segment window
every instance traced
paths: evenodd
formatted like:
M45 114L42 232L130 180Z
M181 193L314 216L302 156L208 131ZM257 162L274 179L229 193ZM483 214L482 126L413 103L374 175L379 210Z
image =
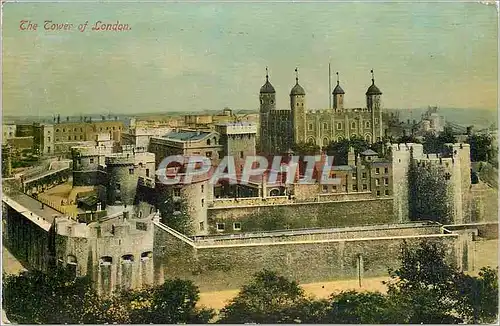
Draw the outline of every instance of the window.
M146 177L147 177L151 176L149 174L150 170L148 169L146 169L146 173L145 171L146 175Z
M335 173L333 175L332 173L332 178L336 178L337 177Z
M323 123L323 128L324 130L328 130L328 124L327 123Z
M362 178L365 179L367 178L367 173L365 172L362 173Z
M67 129L63 128L63 132L66 132L66 130Z
M386 175L389 171L390 170L386 167L384 170L384 172Z
M337 130L341 130L342 128L342 123L337 123Z
M377 125L379 121L379 119L377 118L375 118L375 124Z
M204 228L204 222L202 221L203 222L199 222L199 227L200 231L204 231L205 226Z
M51 151L51 147L49 145L47 148L47 152L50 152Z
M335 184L334 186L333 184L332 189L336 191L337 190L337 186Z
M48 137L48 142L52 141L51 140L51 137ZM12 133L11 132L11 134L12 134Z
M352 189L353 191L357 191L358 189L357 185L353 184L355 185L352 185Z
M356 173L354 173L353 172L352 177L353 180L357 179L357 177Z
M380 196L380 191L377 191L377 196Z
M206 145L211 145L211 140L209 139L207 139L206 143L208 144Z
M174 196L179 197L180 197L181 193L180 188L174 188L173 193Z
M94 162L94 158L90 158L89 160L90 164L93 164Z
M389 184L389 179L388 178L384 178L384 184L387 185Z
M240 153L240 158L244 158L244 153L242 150Z
M206 157L211 158L212 156L212 152L206 152Z
M367 184L363 184L362 186L363 190L367 190Z
M365 122L365 127L368 128L370 128L370 122L368 121Z
M201 193L204 193L204 185L201 185Z
M201 199L201 206L204 207L204 199Z
M351 123L351 128L354 129L356 128L356 123L354 122Z
M80 135L80 140L83 140L83 135Z
M241 230L241 223L237 222L233 223L233 228L236 232L237 231Z
M389 190L385 190L385 195L388 196L389 194Z
M380 180L379 179L375 179L375 185L378 186L379 186L380 182Z
M225 227L224 223L217 223L216 225L217 231L224 231Z
M134 174L134 169L132 168L130 169L129 170L129 174L132 175Z
M51 134L50 130L46 132L48 133L47 134L51 135L49 134Z
M378 174L380 174L380 168L376 168L376 169L375 173Z
M74 128L75 133L77 130L77 128Z
M80 128L80 132L83 132L83 128Z
M57 129L56 128L56 132L59 132L61 130Z
M308 130L311 131L313 130L313 124L309 123L311 124L308 124Z
M322 188L322 192L325 193L328 191L328 186L327 185L323 185Z

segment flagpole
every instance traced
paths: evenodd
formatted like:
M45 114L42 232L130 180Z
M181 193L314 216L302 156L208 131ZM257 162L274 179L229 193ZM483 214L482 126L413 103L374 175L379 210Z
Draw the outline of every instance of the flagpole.
M329 100L329 109L333 108L332 107L332 98L331 91L332 93L331 84L331 65L329 62L329 88L328 92Z

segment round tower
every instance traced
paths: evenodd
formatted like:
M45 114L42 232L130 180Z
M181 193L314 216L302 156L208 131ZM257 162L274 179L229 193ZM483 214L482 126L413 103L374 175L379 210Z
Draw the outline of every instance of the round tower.
M296 77L296 83L291 90L290 95L290 106L292 113L292 120L294 132L293 138L295 143L305 142L305 96L306 94L304 89L299 83L298 72L298 68L295 69Z
M333 109L336 111L343 111L344 107L344 97L345 93L341 86L339 84L339 74L340 73L336 72L337 78L337 84L332 93L333 97Z
M137 189L138 179L138 175L135 170L134 165L134 154L122 154L109 156L105 157L107 177L107 193L108 205L132 205L134 202Z

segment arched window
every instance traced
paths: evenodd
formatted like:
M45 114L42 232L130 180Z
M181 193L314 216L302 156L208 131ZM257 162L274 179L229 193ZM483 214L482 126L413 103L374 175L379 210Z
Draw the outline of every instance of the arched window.
M209 139L207 139L207 145L211 145L211 140Z
M351 123L351 128L354 128L352 129L356 128L356 123L354 122Z

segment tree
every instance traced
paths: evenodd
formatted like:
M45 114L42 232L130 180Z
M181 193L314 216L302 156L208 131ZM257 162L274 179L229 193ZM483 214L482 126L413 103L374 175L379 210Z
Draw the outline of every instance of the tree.
M348 153L351 146L354 150L355 156L362 152L370 148L370 145L365 139L358 136L356 136L349 139L345 139L338 141L332 142L327 146L324 149L327 155L334 157L334 165L347 165L348 161Z
M397 323L399 319L400 314L397 308L389 299L386 295L376 292L365 292L348 291L337 294L332 294L329 300L330 302L327 311L318 322L324 324L328 323L341 324L384 324Z
M126 306L130 316L130 323L137 324L174 324L183 323L196 324L200 323L204 324L209 322L214 317L214 311L210 309L196 307L199 297L199 290L191 281L175 279L165 281L164 285L154 288L135 291L127 291L121 294L121 298L122 304Z
M188 208L186 201L180 197L176 198L175 199L173 195L169 194L159 198L157 206L158 206L162 219L162 223L183 234L189 236L193 234L193 224Z
M47 273L35 270L24 272L19 275L4 275L3 290L3 303L9 320L19 323L38 324L52 324L99 323L105 321L96 317L103 315L101 302L96 292L92 289L90 279L86 277L74 278L65 269L57 268Z
M457 283L458 298L458 305L457 310L466 322L474 324L485 323L491 324L495 323L498 319L498 271L488 267L482 269L479 273L479 277L473 277L465 274L461 275L460 279Z
M400 268L390 272L391 281L387 282L389 299L400 308L400 322L407 323L456 323L464 321L455 313L458 300L458 294L456 285L461 276L455 267L445 262L446 255L444 247L435 243L425 241L420 243L419 247L413 249L404 244L402 248L401 259L402 264Z
M292 323L296 321L300 314L304 312L303 304L309 303L305 298L303 289L294 281L290 281L274 272L269 270L265 270L256 274L251 282L247 285L243 286L238 295L225 307L221 311L220 323Z
M482 161L487 162L493 156L492 149L492 140L489 135L479 134L475 134L468 137L467 142L470 146L471 156L471 161L476 162Z
M300 142L302 143L293 144L292 149L295 154L295 155L302 156L312 156L320 154L321 148L317 145L312 143Z
M438 222L446 225L452 221L452 210L450 197L452 194L448 186L450 175L445 172L440 166L432 166L428 164L425 166L420 166L411 158L408 173L408 196L410 212L410 219L415 220L429 220Z

